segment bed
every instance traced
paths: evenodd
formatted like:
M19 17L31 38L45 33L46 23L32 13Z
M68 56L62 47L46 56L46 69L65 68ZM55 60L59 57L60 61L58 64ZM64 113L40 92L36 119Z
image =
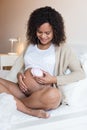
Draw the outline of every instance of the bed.
M0 129L3 130L34 130L38 129L39 130L43 129L58 130L87 130L87 92L87 78L85 78L85 79L75 83L70 84L65 87L63 86L61 89L61 91L66 95L64 95L65 97L61 106L55 110L48 111L48 113L50 113L51 117L47 119L43 119L35 117L30 116L20 112L16 110L16 105L14 100L12 96L5 93L0 94L0 115ZM76 48L75 46L75 49L81 61L87 77L87 52L86 54L87 47L85 44L84 49L82 45L80 45L78 49L78 47ZM8 76L9 71L0 71L0 77L5 77L7 74ZM4 98L5 102L3 104L3 100ZM67 101L68 103L70 105L67 105ZM68 98L71 96L72 98ZM81 87L82 86L84 87ZM72 96L71 95L72 93Z

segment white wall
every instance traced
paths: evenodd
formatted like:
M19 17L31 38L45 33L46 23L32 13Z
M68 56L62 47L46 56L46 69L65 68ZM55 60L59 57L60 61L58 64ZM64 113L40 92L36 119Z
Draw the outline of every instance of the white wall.
M67 38L67 42L70 44L78 44L78 45L82 44L86 44L87 42L87 5L87 0L0 0L0 53L6 53L10 51L10 45L8 41L9 38L14 37L20 37L22 42L25 41L26 37L25 35L26 33L26 26L29 15L33 10L39 7L46 6L51 6L60 12L64 18L66 31Z

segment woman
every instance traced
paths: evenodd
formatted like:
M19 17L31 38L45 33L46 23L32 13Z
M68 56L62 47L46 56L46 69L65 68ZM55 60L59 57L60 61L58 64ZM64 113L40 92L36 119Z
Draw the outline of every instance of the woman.
M48 118L49 116L50 115L43 110L48 110L57 108L60 104L62 99L62 96L58 86L64 85L69 83L77 81L84 78L85 76L78 59L77 58L74 53L65 43L65 38L66 40L64 29L64 23L61 14L54 9L50 7L41 7L43 8L39 8L32 12L28 21L27 32L27 40L29 44L29 45L24 55L25 69L25 70L24 74L20 73L19 72L17 76L18 78L18 83L14 83L6 80L0 79L0 84L1 82L0 89L0 93L5 92L9 93L13 95L17 103L17 106L18 110L28 114L31 115L44 118ZM43 75L40 77L32 74L32 68L38 69L42 71ZM66 76L66 72L68 68L72 72Z

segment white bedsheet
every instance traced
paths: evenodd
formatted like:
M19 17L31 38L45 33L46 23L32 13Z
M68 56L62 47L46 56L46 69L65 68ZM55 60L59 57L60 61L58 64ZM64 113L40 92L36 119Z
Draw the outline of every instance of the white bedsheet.
M4 93L1 93L0 96L0 130L9 130L11 127L12 116L13 118L12 114L13 116L16 110L17 112L16 107L16 103L12 95Z
M46 119L42 119L35 117L33 117L23 113L16 110L16 106L15 102L12 97L13 96L8 95L4 93L0 96L2 96L1 100L0 111L0 129L3 130L37 130L35 129L42 130L40 129L44 130L45 129L56 130L60 129L58 130L87 130L87 108L79 108L73 107L66 105L61 105L58 109L54 110L48 111L51 115L50 118ZM4 94L4 98L3 96Z
M72 107L72 108L68 106L64 105L61 105L58 109L50 111L51 117L48 119L41 119L34 117L29 116L22 113L17 112L15 115L15 117L13 117L13 120L14 124L13 122L12 127L11 129L14 130L41 130L41 129L44 130L44 129L57 130L59 129L60 130L87 130L87 108L85 109L79 109L79 110Z

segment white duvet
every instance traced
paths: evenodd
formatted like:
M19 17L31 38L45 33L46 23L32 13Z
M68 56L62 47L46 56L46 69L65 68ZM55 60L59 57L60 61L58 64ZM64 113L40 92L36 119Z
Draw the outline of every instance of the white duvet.
M0 94L0 130L9 130L11 127L11 125L12 121L11 123L14 114L16 110L16 103L12 95L6 94L7 93L4 93Z

